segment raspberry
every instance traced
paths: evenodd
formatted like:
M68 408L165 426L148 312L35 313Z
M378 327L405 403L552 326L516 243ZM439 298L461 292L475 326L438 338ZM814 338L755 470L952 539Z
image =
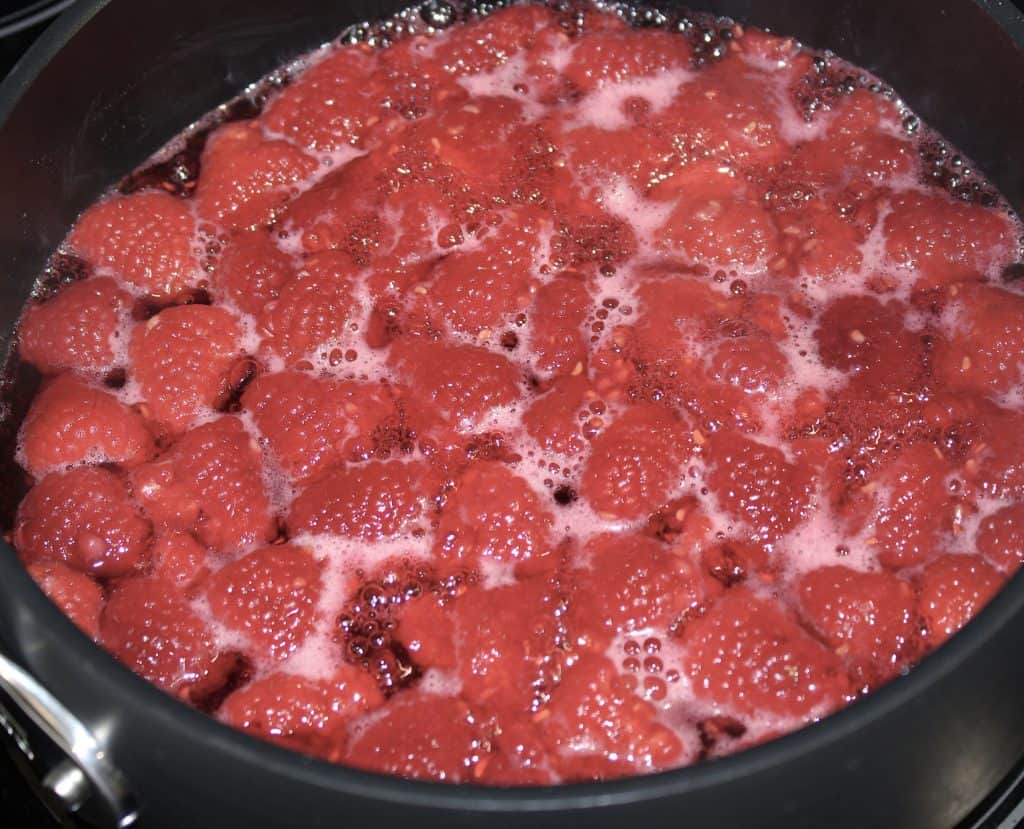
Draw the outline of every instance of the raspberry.
M290 204L284 217L291 232L299 235L304 253L337 250L358 267L373 263L380 270L401 270L395 266L435 257L440 236L424 232L424 228L446 228L456 221L452 197L448 191L448 172L442 168L435 153L416 144L408 145L394 143L353 160L325 178ZM454 244L461 242L461 229L456 226Z
M266 655L278 660L285 658L298 648L312 629L322 584L320 567L306 548L290 545L277 545L259 549L232 562L210 576L205 583L206 596L214 617L228 629L242 635L257 655Z
M599 536L588 542L583 552L584 567L572 573L575 579L569 598L568 627L575 640L596 636L601 644L607 643L616 634L630 634L650 627L665 633L679 618L699 613L708 592L702 576L688 558L661 542L638 535L608 534Z
M354 322L358 311L353 297L352 266L343 255L335 252L326 252L306 258L303 269L290 281L280 288L278 298L265 307L260 318L259 328L264 337L260 347L262 353L282 359L289 366L317 357L321 351L331 351L347 341L350 335L350 324Z
M977 551L984 557L986 561L1004 572L1014 572L1024 560L1024 504L1013 504L1003 507L980 521L976 537Z
M649 513L666 501L681 481L680 465L689 457L692 446L690 431L685 424L661 407L646 404L630 408L593 440L591 454L581 478L581 493L599 513L616 518L635 518Z
M434 60L444 71L457 77L493 71L533 45L544 33L557 25L555 14L551 9L528 4L505 8L453 29L447 34L443 50L439 50Z
M687 749L670 729L658 722L655 707L635 695L628 678L620 674L608 659L594 655L583 655L567 671L553 692L538 726L553 763L566 782L624 776L658 770L685 762Z
M581 431L581 423L578 416L580 412L585 410L587 404L598 400L598 396L583 373L575 376L564 376L556 379L547 392L536 399L523 415L523 423L530 436L545 450L571 456L577 455L585 450L587 443Z
M461 430L472 429L487 412L496 407L514 402L520 395L520 376L518 370L504 357L477 346L444 344L409 340L394 343L388 359L390 364L406 374L410 388L424 390L429 403L435 404L449 416L455 426Z
M482 565L481 559L491 559L501 562L514 562L533 571L556 565L551 537L553 517L526 482L501 463L491 461L471 464L458 481L442 510L436 533L436 552L445 561L465 562L470 568Z
M671 102L651 116L651 120L661 132L672 136L683 161L705 158L712 160L711 169L726 165L749 169L753 167L768 167L781 161L788 147L782 139L776 101L769 80L736 58L703 68L698 76L681 86Z
M953 470L952 465L941 457L933 446L921 443L910 447L875 476L865 493L867 501L855 495L846 512L854 530L865 522L875 540L878 560L885 567L895 569L921 564L931 555L944 532L952 529L957 505L946 483L946 478Z
M178 532L165 532L157 534L150 549L150 554L153 564L153 575L182 588L190 588L199 582L209 571L209 561L206 548L190 534Z
M780 449L732 432L721 432L711 437L707 444L708 470L706 480L722 508L733 518L747 521L753 539L763 542L773 542L801 521L810 507L813 494L813 477L806 467L788 461Z
M332 468L314 481L294 499L288 519L288 527L293 534L301 532L334 534L371 540L394 536L410 528L424 513L423 500L432 494L424 466L418 463L398 461L371 461L364 464Z
M742 391L747 394L775 394L791 375L790 364L784 353L772 341L757 337L738 337L724 340L713 350L709 362L709 375L714 381Z
M381 705L383 700L373 681L361 671L342 664L335 675L322 679L306 678L281 671L271 673L230 694L218 710L218 718L229 725L293 749L321 755L328 754L340 729L357 717Z
M172 298L195 286L202 276L195 248L195 219L188 203L174 196L160 192L140 192L128 196L112 198L98 203L84 213L68 238L68 247L98 268L109 268L130 284L158 299Z
M194 533L204 545L219 551L234 551L273 539L276 530L263 480L260 450L236 417L224 416L196 428L182 436L165 455L133 471L135 491L147 515L159 526Z
M103 593L100 587L90 576L72 569L58 561L37 562L28 566L28 572L39 587L56 606L84 633L91 638L98 639L100 615L104 605Z
M1024 415L1017 411L999 408L990 402L976 407L970 416L970 424L978 430L977 439L969 449L968 459L964 466L967 478L986 496L1006 500L1018 500L1024 498ZM977 403L977 399L967 398Z
M586 346L583 335L583 325L587 318L590 297L582 278L575 273L566 272L537 290L528 317L533 323L529 346L536 356L534 367L543 374L565 374L583 367L586 359Z
M564 73L566 77L580 92L587 93L608 85L616 85L669 72L688 69L691 55L687 41L672 33L656 30L629 30L592 32L579 39Z
M135 379L151 418L176 433L183 432L212 409L229 391L229 372L242 356L240 345L241 329L236 317L223 308L201 305L187 305L168 308L146 322L138 324L132 336L131 355Z
M20 356L44 373L57 373L64 370L74 370L85 374L98 375L112 368L115 360L114 342L120 320L130 305L130 296L108 277L94 277L67 285L55 296L44 302L28 305L19 325L18 348Z
M246 390L242 399L243 408L251 412L256 426L279 465L297 482L309 480L325 469L349 457L356 447L370 445L375 427L394 413L394 404L382 385L333 381L294 371L261 375Z
M378 54L363 45L342 47L310 67L272 99L260 119L264 127L313 152L334 152L362 142L372 126L388 113L380 103L385 91L381 86L381 68Z
M434 595L427 593L415 597L405 602L402 608L395 636L402 643L417 666L447 670L456 667L455 634L455 617L448 607L440 603Z
M782 251L792 259L795 269L793 274L802 273L817 281L828 281L859 270L863 263L862 246L866 239L865 233L852 218L843 217L833 205L814 200L794 210L789 210L777 216L776 223L780 231Z
M495 726L490 741L492 752L479 778L480 783L507 786L534 785L552 785L558 782L551 768L551 762L538 730L530 718L525 715L517 717L505 715Z
M68 373L54 379L36 396L19 432L20 447L19 462L37 480L52 469L86 463L110 463L131 466L149 459L155 451L153 439L140 415L108 393Z
M472 781L478 777L477 770L489 751L482 724L472 709L458 698L438 696L412 690L394 698L381 712L380 716L361 725L338 759L349 766L414 779L425 779L454 783Z
M184 593L170 584L157 578L142 577L120 580L112 591L100 621L100 638L105 648L134 671L171 693L186 697L207 686L219 684L228 659L219 656L212 633L192 609Z
M674 160L671 140L643 123L631 123L627 121L622 129L606 129L596 125L580 124L569 114L560 119L556 116L553 120L561 129L555 133L557 144L571 160L573 168L586 174L595 185L613 182L617 179L628 181L636 191L644 192Z
M83 466L64 472L54 472L46 476L30 491L18 508L14 533L14 544L21 558L28 563L43 561L62 561L74 569L103 577L114 577L129 573L143 566L151 530L150 524L138 513L128 488L120 476L105 469Z
M873 687L890 679L915 655L917 625L916 596L911 586L896 576L883 572L860 572L841 566L827 566L803 575L797 587L801 615L819 637L851 666L853 677Z
M778 253L777 233L768 213L756 203L742 182L700 167L692 167L680 175L678 183L674 180L657 191L658 197L663 197L663 189L677 186L676 205L657 235L667 253L684 256L687 261L726 269L750 267L764 262L771 268ZM698 177L704 179L695 184L690 181Z
M772 601L758 598L745 588L736 587L724 592L705 615L687 623L682 632L686 656L686 670L692 681L696 697L718 707L724 706L740 717L767 714L810 720L818 718L840 707L851 691L837 656L806 634L793 617Z
M514 175L516 162L523 153L518 152L517 139L522 137L521 124L525 120L522 105L508 96L475 96L472 101L458 106L453 102L439 111L432 117L420 121L413 129L417 141L433 148L440 162L458 173L464 181L471 182L476 194L501 196L510 183L509 179Z
M210 135L201 159L202 173L195 194L196 211L201 219L219 224L233 230L270 223L301 182L317 169L317 161L287 142L263 139L259 123L254 120L225 123Z
M268 231L259 230L237 234L232 237L217 260L211 286L215 298L231 303L242 312L258 315L267 304L277 299L283 286L293 278L294 271L291 259L275 245Z
M949 389L974 392L982 395L1003 394L1016 387L1021 377L1022 362L1018 356L1024 351L1024 297L990 285L965 283L948 288L950 299L947 307L955 316L953 325L942 333L936 345L934 363L936 378Z
M532 579L490 589L472 588L456 600L450 612L454 615L462 698L497 714L525 714L536 707L550 688L557 647L558 617L560 600L552 585L543 579Z
M921 336L906 328L906 307L894 300L884 304L869 296L846 296L833 301L823 312L815 337L820 357L824 365L862 377L859 387L867 389L906 390L916 387L920 383L925 357Z
M926 645L930 648L938 647L976 615L1002 586L1005 578L977 555L942 555L925 567L918 577L918 600L925 628Z
M901 117L893 103L865 90L858 90L839 100L836 113L828 125L824 138L809 141L798 146L795 154L797 162L804 169L836 186L866 182L877 185L913 171L917 164L913 144L893 135L901 129Z
M417 303L428 317L436 316L452 331L476 336L485 329L490 330L502 325L511 323L515 316L529 306L535 281L532 276L535 239L540 233L537 221L524 211L509 212L495 231L484 237L480 244L467 250L457 250L440 259L430 270L430 279Z
M885 218L886 252L898 268L906 271L916 290L927 290L963 280L981 280L996 262L1006 259L1013 249L1014 237L1012 224L1005 214L993 209L956 201L942 193L928 194L910 192L898 195L892 201L892 212Z

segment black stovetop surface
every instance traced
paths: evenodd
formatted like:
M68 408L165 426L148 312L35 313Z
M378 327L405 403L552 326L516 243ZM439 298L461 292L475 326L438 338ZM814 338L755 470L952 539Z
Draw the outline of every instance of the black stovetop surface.
M35 795L6 751L0 749L0 826L15 829L85 829L84 825L54 818ZM13 12L8 13L0 6L0 56L0 80L4 77L53 18L46 13L56 7L67 7L73 0L42 1L16 2L9 5ZM1020 764L959 829L1014 829L1024 826L1024 757ZM1020 7L1024 7L1024 0L1013 0ZM138 824L139 829L145 829L145 819Z

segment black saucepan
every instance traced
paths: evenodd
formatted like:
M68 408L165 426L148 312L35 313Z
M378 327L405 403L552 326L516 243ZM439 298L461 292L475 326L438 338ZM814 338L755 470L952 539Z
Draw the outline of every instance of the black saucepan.
M333 766L257 742L179 704L124 668L85 638L35 587L9 547L0 543L0 644L5 655L0 676L14 692L0 695L0 724L51 801L72 803L105 826L127 823L136 809L147 827L509 826L552 827L579 820L585 826L788 827L951 827L972 810L1024 754L1024 581L1020 575L961 633L911 673L821 723L745 753L678 771L609 783L512 790L408 782ZM284 61L329 39L349 24L393 13L402 0L113 0L81 0L37 42L0 89L0 333L7 341L34 279L80 210L187 124ZM1024 20L1010 3L993 0L713 0L707 10L789 34L871 69L897 88L916 111L975 160L1020 212L1024 207ZM0 476L3 501L18 497L13 477Z

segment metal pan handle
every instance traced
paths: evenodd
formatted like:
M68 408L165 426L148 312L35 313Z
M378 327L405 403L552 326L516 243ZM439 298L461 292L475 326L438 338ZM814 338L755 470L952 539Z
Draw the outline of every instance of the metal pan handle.
M0 738L5 735L22 761L19 765L29 768L51 809L80 817L99 829L122 829L134 824L138 816L138 809L121 772L116 768L92 732L33 677L4 654L0 652Z

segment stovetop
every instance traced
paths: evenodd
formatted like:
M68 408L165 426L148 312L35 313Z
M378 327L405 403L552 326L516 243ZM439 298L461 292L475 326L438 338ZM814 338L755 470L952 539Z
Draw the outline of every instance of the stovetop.
M0 825L12 829L87 829L84 824L67 817L55 818L37 797L6 751L0 750ZM0 15L0 79L4 76L58 13L72 4L74 0L38 0L34 2L16 2L9 4L17 10ZM1024 757L1017 767L958 829L1017 829L1024 826ZM146 829L145 817L138 824L139 829ZM1024 7L1024 0L1013 0L1017 6Z

